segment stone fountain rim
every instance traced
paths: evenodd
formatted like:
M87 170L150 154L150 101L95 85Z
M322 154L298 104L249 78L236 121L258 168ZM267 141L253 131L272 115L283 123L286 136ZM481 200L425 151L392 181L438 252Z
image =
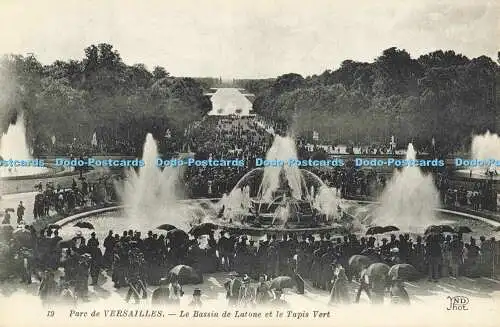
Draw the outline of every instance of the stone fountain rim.
M118 211L128 207L127 205L119 205L115 206L107 207L104 208L96 209L73 215L67 217L59 220L54 223L62 227L72 222L85 218L99 214L104 213ZM316 231L321 231L327 229L332 229L339 228L338 226L295 229L279 229L259 228L251 227L225 226L222 224L217 224L222 227L239 228L243 228L254 231L274 231L285 232ZM445 209L439 208L435 208L434 210L459 216L481 221L494 227L499 227L500 223L491 219L486 218L466 213ZM348 200L349 202L364 203L370 203L375 204L380 202L372 201L358 201Z
M467 218L469 218L483 222L493 227L498 227L500 226L500 222L484 217L467 213L457 211L448 209L438 208L434 208L435 211L452 214L455 215ZM358 200L346 200L349 202L360 203L375 204L379 204L382 203L378 201Z

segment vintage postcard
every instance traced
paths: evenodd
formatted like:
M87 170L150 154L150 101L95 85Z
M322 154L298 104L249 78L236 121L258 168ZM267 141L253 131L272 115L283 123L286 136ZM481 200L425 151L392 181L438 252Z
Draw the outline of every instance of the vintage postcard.
M0 327L35 326L300 326L500 326L500 28L500 2L485 0L379 0L252 0L86 0L0 0Z

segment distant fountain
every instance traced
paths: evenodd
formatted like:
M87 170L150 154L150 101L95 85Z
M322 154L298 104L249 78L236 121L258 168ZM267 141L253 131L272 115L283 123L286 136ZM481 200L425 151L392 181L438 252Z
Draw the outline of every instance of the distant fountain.
M197 203L193 203L182 200L184 196L183 191L183 185L181 181L182 169L175 167L167 167L162 170L156 166L156 160L159 156L156 142L151 134L147 134L143 149L143 154L142 158L145 164L144 167L139 168L138 172L132 169L127 172L127 178L122 186L118 188L123 201L126 205L125 214L130 223L131 228L139 228L147 224L151 228L166 223L171 224L179 228L189 229L189 224L199 222L207 216L206 210Z
M10 125L5 133L1 136L0 145L0 155L3 160L7 160L11 159L16 160L29 160L33 159L28 146L26 138L26 132L23 114L19 114L15 124ZM1 166L0 169L0 177L11 177L18 176L35 175L48 172L48 169L43 167L24 166L14 167Z
M434 208L439 207L439 194L435 186L431 175L424 175L418 167L405 167L400 171L395 171L392 178L381 196L381 204L375 211L373 215L374 219L372 223L379 226L393 225L397 226L402 231L420 233L427 227L437 221L435 215ZM416 159L416 153L411 142L407 148L406 160L412 160Z
M472 155L472 159L483 160L491 159L500 160L500 136L497 134L493 134L488 131L482 135L476 135L473 137L471 149ZM483 174L488 173L493 173L498 172L499 169L493 165L487 167L478 167L471 170L481 170Z

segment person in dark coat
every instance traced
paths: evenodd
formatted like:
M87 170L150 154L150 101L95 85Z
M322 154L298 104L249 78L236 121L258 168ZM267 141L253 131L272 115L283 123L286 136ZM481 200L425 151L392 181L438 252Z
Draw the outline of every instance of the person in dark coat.
M391 303L396 304L405 304L409 305L410 303L410 299L408 294L401 279L396 278L392 280L392 284L390 288L390 291Z
M6 209L4 213L4 217L2 223L3 224L11 224L11 215L10 215L8 210Z
M23 219L25 212L25 208L22 201L21 200L17 208L17 223L20 224Z
M359 303L360 298L362 291L366 291L365 292L371 301L370 283L366 268L361 271L360 277L360 281L359 279L360 284L358 288L355 300L355 303Z
M259 279L259 283L256 290L256 303L257 305L262 304L267 304L273 297L269 285L267 284L265 276L260 276Z
M198 308L202 306L201 297L201 290L197 288L193 290L193 296L192 300L189 305L189 306L198 307Z
M91 255L90 266L90 274L92 281L92 285L97 285L99 275L102 264L102 253L100 248L98 247L99 243L95 236L97 235L93 232L88 242L87 249L88 253Z
M224 286L226 290L226 297L228 301L229 306L235 306L238 304L240 288L242 287L242 283L241 279L237 278L238 276L239 275L235 272L231 272L229 275L230 279L226 282L225 282Z
M428 236L426 244L426 255L429 265L429 273L428 277L429 281L437 282L439 277L439 266L441 263L442 256L442 252L440 238L440 234L432 234Z
M89 299L88 298L88 282L89 276L90 262L92 258L90 254L86 253L85 254L78 256L78 262L75 269L75 291L77 298L85 300Z
M46 270L42 281L40 285L38 293L43 305L45 306L49 305L54 304L56 300L58 295L57 288L57 284L54 278L54 274L52 271Z
M110 230L107 237L104 240L103 247L104 245L105 250L103 260L103 266L107 268L111 267L113 259L113 250L115 243L115 239L113 236L113 232L114 231Z
M348 286L348 280L344 269L341 264L337 263L332 265L334 272L334 277L332 281L333 285L330 294L330 298L329 303L330 305L335 304L349 304L350 302Z
M167 278L161 278L160 282L160 286L155 290L153 291L152 296L152 305L167 305L171 303L170 298L169 282Z

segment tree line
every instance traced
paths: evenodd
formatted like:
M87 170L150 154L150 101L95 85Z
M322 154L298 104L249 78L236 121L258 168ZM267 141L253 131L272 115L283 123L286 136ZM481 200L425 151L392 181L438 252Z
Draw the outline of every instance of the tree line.
M311 139L313 131L317 131L323 141L336 144L343 143L386 143L393 134L400 145L411 141L421 146L429 146L433 137L441 150L447 152L468 148L472 134L500 130L499 88L500 82L499 65L486 56L470 59L453 51L436 51L413 59L408 52L394 47L384 51L371 63L346 60L335 70L326 70L322 74L305 77L295 73L286 74L273 79L248 79L235 81L237 85L256 95L253 109L261 115L287 124L300 136ZM212 104L203 92L222 83L219 78L191 78L171 76L165 68L158 66L150 70L143 64L126 65L111 44L103 43L87 47L81 60L56 61L48 65L41 64L34 55L5 55L0 62L0 83L3 89L0 101L3 129L15 118L15 113L23 111L27 122L28 141L49 144L53 134L59 142L68 143L75 139L89 141L95 131L101 140L131 140L141 145L147 132L152 132L156 139L164 137L167 128L173 137L183 134L185 127L209 111Z
M407 51L393 47L386 50L371 63L346 60L335 70L326 70L322 74L305 77L295 73L285 74L273 80L239 80L241 86L256 94L254 110L261 115L288 123L296 133L311 140L313 131L317 131L321 139L335 144L344 143L367 144L388 143L392 134L401 145L411 141L422 147L430 147L433 137L437 148L447 153L468 148L473 134L500 130L499 86L500 78L499 64L486 56L470 59L453 51L435 51L413 60Z
M85 48L82 60L56 61L49 65L42 65L32 53L26 56L18 55L4 55L0 62L1 82L4 89L0 104L3 114L3 131L16 117L16 113L23 112L27 127L28 140L36 143L50 144L53 135L59 143L71 143L76 138L79 142L90 143L93 133L97 132L99 140L107 142L123 139L142 144L146 133L151 132L158 139L164 137L166 130L170 130L172 136L182 135L184 127L210 110L210 101L204 94L204 85L192 78L178 77L171 76L165 68L158 66L149 71L144 64L126 65L119 54L110 44L103 43Z

